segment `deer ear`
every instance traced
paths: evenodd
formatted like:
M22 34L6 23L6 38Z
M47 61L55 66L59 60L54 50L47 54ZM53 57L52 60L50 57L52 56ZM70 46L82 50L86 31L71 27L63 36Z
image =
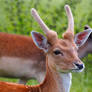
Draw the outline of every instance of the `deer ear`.
M45 51L46 53L48 51L48 47L49 45L46 38L44 36L37 32L33 31L31 32L32 38L36 46L41 49Z
M92 31L91 27L90 29L88 29L75 35L75 36L74 40L77 46L80 47L81 46L86 42L90 35Z

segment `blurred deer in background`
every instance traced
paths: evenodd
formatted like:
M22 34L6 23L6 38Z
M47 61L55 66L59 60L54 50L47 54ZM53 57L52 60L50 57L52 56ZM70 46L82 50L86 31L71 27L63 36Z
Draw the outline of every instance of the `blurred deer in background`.
M0 75L1 77L20 78L19 84L20 83L21 83L25 84L29 79L34 78L38 80L38 82L40 82L44 79L46 70L45 64L46 66L46 55L43 51L36 47L32 39L32 37L24 36L20 35L16 35L4 33L0 33ZM85 52L84 53L85 48L86 48L84 43L88 42L86 41L90 32L89 30L87 33L87 34L82 37L82 39L80 39L78 38L82 36L81 35L77 34L79 35L75 36L75 41L78 46L79 46L79 56L83 57ZM84 47L84 51L82 46L82 50L81 48L82 44ZM81 42L79 45L78 41L82 41ZM42 27L41 23L40 26ZM71 21L70 19L69 21Z
M78 44L79 49L78 50L79 57L82 58L86 56L90 53L92 53L92 29L88 26L86 25L83 32L81 32L75 35L75 43Z
M63 39L58 39L57 33L56 32L49 29L41 19L39 15L38 14L35 9L32 9L32 14L33 16L40 25L44 32L46 36L46 37L37 32L32 31L32 37L34 42L38 48L43 50L46 54L46 75L44 80L40 85L34 86L25 86L21 84L17 84L4 82L0 82L0 92L69 92L70 87L71 83L71 73L69 72L79 72L83 70L84 68L83 62L79 59L77 51L77 46L74 41L74 23L72 14L70 9L68 5L65 6L65 7L68 18L68 27L67 31L63 34ZM34 53L34 55L33 57L37 58ZM33 71L31 70L30 70L31 72ZM35 48L34 51L36 50Z

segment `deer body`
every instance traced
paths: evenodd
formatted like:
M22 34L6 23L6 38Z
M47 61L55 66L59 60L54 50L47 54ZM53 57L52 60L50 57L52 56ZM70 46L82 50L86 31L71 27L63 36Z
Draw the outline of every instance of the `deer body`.
M33 42L32 37L23 36L17 35L8 34L4 33L0 33L0 76L3 77L11 77L24 79L26 80L32 78L38 78L38 82L39 81L43 78L45 77L41 77L40 78L40 73L44 76L45 74L45 59L46 57L44 52L38 48L37 48ZM34 56L35 54L35 58ZM37 77L36 75L37 73Z

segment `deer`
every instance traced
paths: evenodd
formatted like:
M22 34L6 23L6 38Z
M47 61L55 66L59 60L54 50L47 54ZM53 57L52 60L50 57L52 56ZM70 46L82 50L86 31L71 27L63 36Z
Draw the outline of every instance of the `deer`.
M57 33L54 31L48 28L47 26L40 17L36 10L33 7L31 11L31 12L36 21L37 21L43 30L44 34L45 32L46 37L39 33L34 31L31 32L33 41L36 46L46 54L46 74L44 80L39 85L31 86L20 84L5 82L0 82L0 92L69 92L71 84L71 72L82 72L84 68L84 66L83 62L79 59L77 50L78 48L74 41L74 24L73 15L72 15L70 7L67 5L65 5L66 15L67 13L68 19L68 26L67 30L63 35L63 39L59 39ZM26 58L25 54L24 55ZM35 55L34 56L36 59ZM27 60L26 62L28 62ZM30 44L29 45L30 47Z
M89 54L89 53L92 54L92 29L87 25L85 25L84 30L83 32L80 32L76 34L74 40L75 42L78 46L78 54L81 59Z

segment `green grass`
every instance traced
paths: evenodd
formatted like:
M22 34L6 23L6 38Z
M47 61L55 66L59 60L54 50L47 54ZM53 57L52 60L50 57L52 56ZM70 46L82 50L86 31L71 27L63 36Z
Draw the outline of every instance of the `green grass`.
M1 81L9 82L18 83L19 79L11 78L2 78L4 77L0 78L0 82ZM39 83L35 80L29 80L26 85L35 85Z
M91 57L92 55L87 55L89 56L84 58L85 66L85 70L81 73L73 73L73 78L72 83L71 92L92 92L92 58Z

